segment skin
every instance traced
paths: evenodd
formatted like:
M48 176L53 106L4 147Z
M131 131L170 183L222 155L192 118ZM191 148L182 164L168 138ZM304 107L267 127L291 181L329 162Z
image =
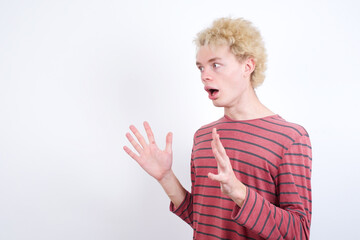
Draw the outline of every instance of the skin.
M152 131L148 123L144 121L144 126L148 139L148 144L142 135L138 131L135 126L131 125L130 129L138 140L138 142L134 139L130 133L127 133L126 136L129 141L138 153L137 155L130 149L126 146L124 146L125 152L137 162L147 173L153 177L159 182L170 199L173 203L176 208L181 204L184 199L186 195L186 191L177 178L171 169L173 156L172 155L172 134L170 131L167 135L166 140L166 146L164 150L159 149L157 145Z
M213 104L218 107L223 107L225 115L235 120L246 120L259 118L270 115L274 115L275 114L265 107L258 99L250 81L251 74L255 69L255 62L253 58L248 58L244 60L240 61L237 58L230 50L229 46L210 46L206 45L199 48L196 59L196 64L201 73L201 80L204 85L219 88L220 90L218 99L213 100Z
M255 62L253 58L250 58L240 61L232 53L227 45L215 46L210 46L206 45L199 48L196 58L196 64L200 71L201 75L201 80L205 87L220 89L216 98L212 100L215 106L224 108L224 114L234 120L246 120L260 118L274 114L261 103L257 97L250 81L251 75L255 68ZM130 129L135 136L137 141L133 138L131 134L127 132L126 137L137 152L137 154L133 152L130 148L124 146L125 152L136 161L145 171L159 182L168 196L176 208L181 204L186 195L186 191L172 171L172 132L168 133L166 139L166 146L164 150L159 149L155 141L154 135L148 123L144 121L144 127L147 135L148 143L135 127L131 124ZM241 208L246 197L246 186L237 179L231 165L231 162L222 144L215 128L212 131L212 140L211 145L218 167L218 174L209 173L208 177L213 180L219 182L222 193L228 196Z

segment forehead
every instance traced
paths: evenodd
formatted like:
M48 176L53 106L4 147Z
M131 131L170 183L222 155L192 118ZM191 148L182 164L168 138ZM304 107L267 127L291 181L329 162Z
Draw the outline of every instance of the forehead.
M199 63L205 63L212 59L226 59L224 60L231 58L231 59L235 58L234 54L231 51L229 46L227 45L205 45L199 47L196 56L196 62Z

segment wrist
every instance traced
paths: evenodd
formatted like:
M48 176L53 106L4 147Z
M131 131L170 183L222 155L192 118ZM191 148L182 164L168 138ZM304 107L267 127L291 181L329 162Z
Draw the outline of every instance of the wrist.
M172 170L169 170L162 178L158 180L158 181L171 201L174 205L176 209L182 202L185 198L186 196L186 191L181 184L177 178Z
M157 180L162 186L167 184L167 183L173 179L174 179L174 175L175 176L172 170L171 169L165 173L160 179L157 179Z
M234 202L240 207L242 207L244 203L246 198L247 188L244 184L239 181L239 185L234 192L231 197Z

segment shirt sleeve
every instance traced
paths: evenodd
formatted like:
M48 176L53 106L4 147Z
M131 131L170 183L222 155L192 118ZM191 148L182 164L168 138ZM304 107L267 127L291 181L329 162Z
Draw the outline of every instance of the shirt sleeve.
M192 195L194 187L193 186L195 182L195 169L193 163L193 154L191 154L191 185L192 185L190 194L187 190L185 198L181 204L176 209L171 201L170 204L170 211L177 215L178 216L192 227L193 227L193 195Z
M242 209L236 204L231 217L241 225L258 234L265 239L309 239L312 209L311 185L312 151L309 136L301 136L292 144L284 154L278 168L278 174L273 178L277 189L278 203L274 205L264 198L253 189L247 188L247 194Z

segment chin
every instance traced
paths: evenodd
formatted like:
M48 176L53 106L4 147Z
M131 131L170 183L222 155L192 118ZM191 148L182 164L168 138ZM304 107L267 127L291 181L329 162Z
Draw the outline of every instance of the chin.
M219 102L215 100L214 102L213 100L213 105L217 107L225 107L226 104Z

